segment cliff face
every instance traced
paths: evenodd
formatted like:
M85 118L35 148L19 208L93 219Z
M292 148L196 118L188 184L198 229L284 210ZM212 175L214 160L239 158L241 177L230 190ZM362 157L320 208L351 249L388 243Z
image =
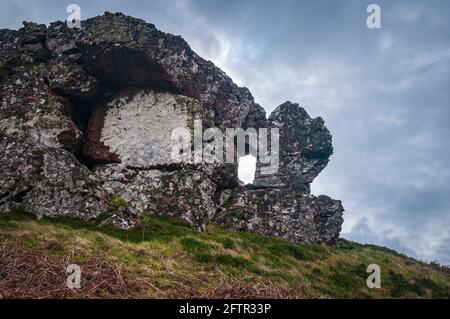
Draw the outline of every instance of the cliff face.
M282 104L266 119L264 109L256 103L248 89L239 87L222 71L196 54L182 38L164 33L144 21L119 14L106 14L82 22L82 29L69 29L64 22L54 22L48 27L27 22L19 31L0 30L0 141L2 150L0 168L0 211L8 212L20 207L39 216L65 215L89 219L97 218L121 227L132 227L143 212L183 219L193 227L204 230L212 219L233 229L252 231L296 241L335 243L341 229L343 208L340 202L325 196L314 197L310 192L310 183L325 167L333 151L330 132L326 128L322 119L311 119L304 109L289 102ZM201 121L203 128L279 128L279 170L271 174L263 174L264 164L258 164L254 186L239 187L236 164L214 163L178 163L171 156L171 132L178 128L193 132L196 121Z

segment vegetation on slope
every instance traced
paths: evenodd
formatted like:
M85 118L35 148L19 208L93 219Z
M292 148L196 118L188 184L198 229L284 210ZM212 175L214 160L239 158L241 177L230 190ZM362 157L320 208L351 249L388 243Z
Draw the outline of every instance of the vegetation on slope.
M199 233L181 223L161 218L145 216L141 226L134 230L122 230L107 226L99 226L95 223L63 218L38 220L22 212L0 214L0 298L24 297L89 298L195 298L199 297L222 298L256 298L260 297L289 298L450 298L450 270L446 267L420 262L385 248L341 240L335 247L307 244L296 244L274 238L241 232L229 232L212 224L206 233ZM80 265L82 270L82 289L69 290L66 285L66 266L74 263ZM381 268L381 289L370 289L366 287L367 269L368 264L378 264Z

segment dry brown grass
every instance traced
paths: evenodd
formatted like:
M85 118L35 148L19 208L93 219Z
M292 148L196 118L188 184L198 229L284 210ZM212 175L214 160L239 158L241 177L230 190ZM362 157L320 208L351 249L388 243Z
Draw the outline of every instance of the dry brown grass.
M82 284L81 289L69 289L66 284L67 277L66 270L68 265L74 263L72 254L62 257L50 257L41 252L27 249L20 249L2 244L0 248L0 298L31 298L35 299L56 298L128 298L144 296L145 286L143 281L138 279L118 265L106 262L102 256L98 256L83 263L82 270Z
M445 265L438 263L440 262L435 261L430 263L429 262L429 266L434 269L438 271L439 271L450 274L450 267L449 265Z
M292 288L273 281L267 280L256 282L247 282L247 280L228 276L224 274L220 274L213 287L199 290L197 285L190 281L180 278L163 289L166 291L165 298L176 299L260 299L295 299L303 295L303 285L299 284Z
M41 251L19 248L7 245L0 245L0 298L8 299L12 298L27 299L93 298L141 298L152 297L173 299L186 298L211 298L218 299L241 298L249 299L264 298L283 298L287 299L298 298L303 288L302 284L292 288L270 281L262 281L255 283L249 283L245 280L220 274L216 286L212 288L200 289L197 282L179 277L167 284L156 284L149 279L116 264L109 262L100 254L94 258L78 263L74 258L74 254L70 253L63 257L49 256ZM80 263L82 273L82 285L80 289L69 289L66 284L68 275L66 271L67 265Z
M120 231L116 229L100 228L94 224L72 220L53 221L39 220L0 214L0 298L221 298L437 298L448 298L450 278L449 268L435 263L420 262L379 247L369 247L349 242L339 245L334 249L308 245L299 245L246 233L231 233L217 227L206 233L197 233L181 225L175 224L163 219L150 219L146 221L149 231L144 241L141 231ZM369 291L365 284L367 274L365 264L376 263L383 267L384 274L383 289ZM77 290L69 290L66 285L66 266L73 263L80 265L82 270L82 288Z
M303 295L304 288L303 284L298 284L294 287L290 288L279 283L268 280L250 284L236 278L229 278L219 281L217 286L204 292L200 297L203 298L226 299L263 299L267 298L282 299L294 299L299 298L299 295Z

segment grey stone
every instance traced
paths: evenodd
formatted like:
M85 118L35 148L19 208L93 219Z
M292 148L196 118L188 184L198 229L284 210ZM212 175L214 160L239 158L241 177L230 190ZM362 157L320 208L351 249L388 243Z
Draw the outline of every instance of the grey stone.
M223 202L215 217L215 221L228 228L240 231L249 231L265 235L273 236L296 242L334 244L337 240L341 231L343 208L340 201L333 200L325 195L317 197L305 192L294 192L288 189L268 188L264 189L239 189L228 193L228 199Z
M85 219L94 219L108 209L109 201L108 194L103 188L96 175L80 164L73 155L63 149L53 148L47 148L43 149L24 140L6 135L0 133L0 148L2 152L0 156L0 211L6 212L20 207L39 217L48 216L67 216Z
M216 189L216 185L205 172L188 169L171 171L131 169L119 164L109 164L97 168L96 172L103 184L106 190L111 194L116 194L131 205L138 213L147 213L159 216L167 216L179 219L200 230L205 230L215 210L215 206L213 200Z
M254 185L258 187L286 187L295 188L304 191L309 189L309 185L327 165L330 157L333 153L332 140L331 134L325 126L322 118L318 118L312 119L303 108L296 104L290 102L286 102L276 108L269 117L267 126L271 128L279 128L279 153L280 165L278 170L275 174L265 175L261 174L261 168L265 165L258 162L255 177Z
M341 202L328 197L311 195L309 185L326 166L333 151L330 133L321 118L313 119L299 105L287 102L280 106L266 119L264 109L256 103L248 89L239 87L221 70L195 53L181 37L164 33L144 21L120 14L105 14L82 22L83 28L70 29L61 21L46 26L28 22L18 31L0 29L0 211L11 211L20 207L38 216L68 216L86 219L96 219L123 228L131 228L139 224L139 214L147 213L180 219L199 230L204 230L212 219L234 230L245 230L284 238L291 241L333 244L340 234L343 208ZM280 166L278 172L270 175L262 175L263 166L258 164L253 187L239 187L236 164L176 163L170 155L170 136L173 128L186 128L192 131L192 121L197 118L202 119L203 128L280 128Z

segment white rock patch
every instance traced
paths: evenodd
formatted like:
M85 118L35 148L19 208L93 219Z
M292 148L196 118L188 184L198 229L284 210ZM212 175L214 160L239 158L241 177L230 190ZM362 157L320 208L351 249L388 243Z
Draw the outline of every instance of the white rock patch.
M110 147L111 151L119 155L123 164L135 167L147 167L174 163L171 157L172 144L171 139L171 132L177 128L189 128L188 124L192 122L192 107L194 100L186 97L168 93L161 93L140 91L130 98L122 97L114 99L108 104L109 108L105 117L101 140L104 144Z

